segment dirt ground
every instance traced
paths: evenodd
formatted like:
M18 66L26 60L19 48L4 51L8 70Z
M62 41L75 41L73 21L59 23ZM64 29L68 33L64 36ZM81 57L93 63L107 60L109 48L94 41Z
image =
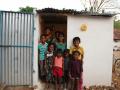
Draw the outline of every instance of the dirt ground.
M35 90L31 87L25 86L18 86L14 87L8 86L4 87L2 86L1 85L0 90Z
M120 90L120 51L114 51L113 56L113 68L112 72L113 70L112 74L113 72L112 76L112 80L113 86L119 90Z

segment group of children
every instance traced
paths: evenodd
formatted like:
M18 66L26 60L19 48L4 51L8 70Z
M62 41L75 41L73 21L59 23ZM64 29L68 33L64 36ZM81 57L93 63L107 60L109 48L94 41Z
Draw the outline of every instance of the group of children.
M56 37L53 38L53 35L51 34L51 30L50 28L46 28L46 30L45 34L42 34L40 38L40 43L38 44L39 58L39 71L40 79L42 80L44 79L47 83L48 90L49 90L49 84L54 83L55 83L55 90L61 90L61 80L65 89L66 87L67 89L68 90L82 90L82 81L83 63L84 52L83 48L79 45L80 43L81 42L79 37L74 37L73 40L73 46L69 49L67 49L66 44L64 40L64 34L61 32L56 32Z

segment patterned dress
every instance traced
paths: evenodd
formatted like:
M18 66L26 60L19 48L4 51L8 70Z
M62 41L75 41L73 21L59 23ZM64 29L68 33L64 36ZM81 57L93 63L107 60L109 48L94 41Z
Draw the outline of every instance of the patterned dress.
M50 82L52 81L52 71L53 59L54 53L52 52L47 51L46 56L46 80Z

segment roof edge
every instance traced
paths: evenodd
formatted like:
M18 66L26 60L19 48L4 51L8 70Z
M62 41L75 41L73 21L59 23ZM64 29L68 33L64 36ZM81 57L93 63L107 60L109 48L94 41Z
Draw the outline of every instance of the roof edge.
M111 17L117 14L107 13L102 13L94 12L90 12L82 10L81 11L77 11L73 9L67 9L63 8L62 10L53 8L42 8L44 9L37 10L36 9L37 13L42 14L49 14L47 13L54 14L62 14L75 15L88 16L100 16Z

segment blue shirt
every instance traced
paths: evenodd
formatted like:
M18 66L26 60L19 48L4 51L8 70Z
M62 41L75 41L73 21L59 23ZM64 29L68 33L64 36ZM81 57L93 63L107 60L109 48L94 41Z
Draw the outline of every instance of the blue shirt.
M56 42L56 48L59 49L61 49L64 53L64 51L66 48L66 43L60 43Z
M40 52L39 53L39 58L40 56L39 60L45 60L45 52L46 54L48 44L46 42L45 44L39 43L38 46L38 48Z

